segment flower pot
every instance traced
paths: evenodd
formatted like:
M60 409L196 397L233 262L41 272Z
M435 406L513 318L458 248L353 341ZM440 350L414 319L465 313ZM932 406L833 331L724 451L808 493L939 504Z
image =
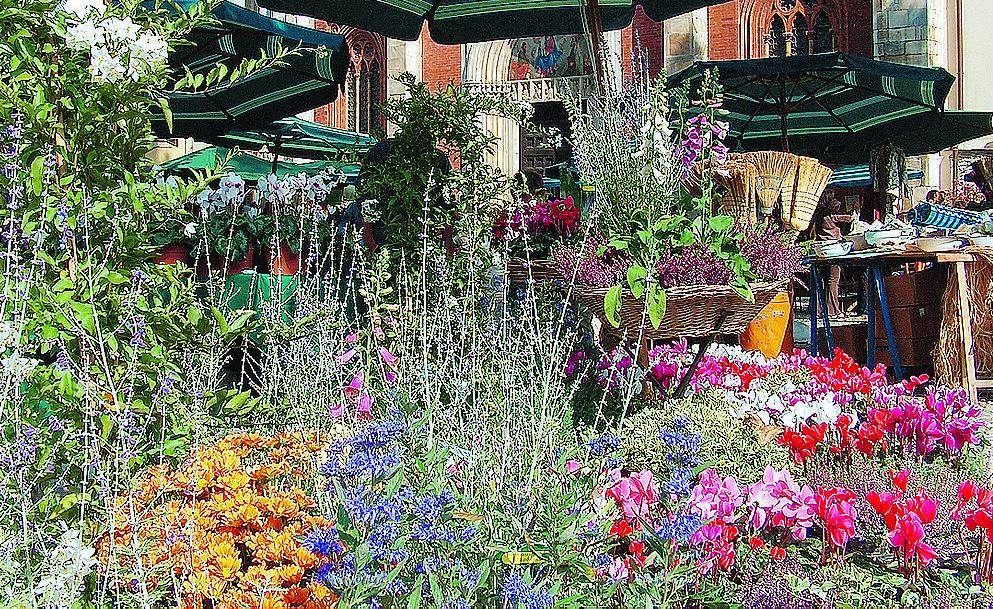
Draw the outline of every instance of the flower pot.
M163 246L160 250L156 259L156 264L172 265L181 262L189 265L190 249L187 245L181 244L172 244Z
M792 304L788 291L778 293L749 324L739 338L742 349L759 351L769 358L777 357L782 352L791 316Z
M281 243L276 251L270 251L268 257L270 265L269 271L273 275L295 275L299 273L300 263L300 254L292 252L288 244Z
M222 266L225 275L236 275L241 273L254 267L255 251L255 244L250 242L243 259L238 261L224 260Z
M236 275L253 268L255 259L255 245L250 243L245 255L243 259L236 261L227 260L222 256L216 254L200 255L195 262L195 269L197 277L207 277L212 274L217 275Z

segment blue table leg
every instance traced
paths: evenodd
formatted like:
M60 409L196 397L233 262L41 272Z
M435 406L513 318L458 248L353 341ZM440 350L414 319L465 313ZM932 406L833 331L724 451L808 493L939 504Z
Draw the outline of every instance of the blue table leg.
M826 355L830 357L833 353L835 348L827 304L826 285L825 280L821 279L817 285L817 298L822 317L827 346L827 353Z
M818 294L820 289L818 285L818 276L815 264L810 264L810 271L811 276L810 289L809 313L810 325L810 352L814 355L819 355L819 335L817 314L819 297Z
M877 266L873 268L876 287L879 298L879 305L885 328L888 346L892 359L895 376L898 380L904 378L903 371L900 361L897 347L893 333L892 325L886 297L881 269Z
M867 367L873 369L876 364L876 357L875 347L876 339L875 316L875 287L873 274L871 268L867 267L865 271L865 309L867 317Z

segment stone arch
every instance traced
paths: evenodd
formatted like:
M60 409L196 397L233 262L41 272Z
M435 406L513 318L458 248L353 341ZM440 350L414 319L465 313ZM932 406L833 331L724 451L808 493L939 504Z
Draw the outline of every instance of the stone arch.
M846 51L850 49L849 34L850 13L848 3L844 0L743 0L740 6L740 17L739 21L742 58L758 58L768 56L765 37L776 13L778 4L785 2L797 4L803 1L817 7L813 12L826 14L833 24L835 50Z
M353 27L317 22L318 29L342 35L351 53L351 63L341 94L334 104L325 107L323 112L315 110L315 119L333 126L353 131L367 133L385 127L385 118L378 106L386 100L387 82L386 44L384 36Z

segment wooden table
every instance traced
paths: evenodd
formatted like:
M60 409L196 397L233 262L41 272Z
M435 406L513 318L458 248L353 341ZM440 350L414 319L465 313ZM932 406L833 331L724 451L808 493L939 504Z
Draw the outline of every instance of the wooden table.
M957 282L957 296L961 318L960 324L962 384L968 391L973 401L977 400L979 389L993 388L993 379L981 379L977 377L969 289L969 265L977 259L967 250L953 252L931 253L915 249L897 250L873 250L829 258L809 258L807 262L811 268L812 280L812 301L810 306L811 340L812 352L819 353L820 338L817 311L821 309L828 352L833 351L834 345L826 303L827 297L819 269L830 266L865 267L867 330L867 363L870 368L875 366L875 310L877 298L896 377L903 378L903 371L893 333L893 329L883 281L883 272L894 266L918 262L930 262L942 265L954 265Z

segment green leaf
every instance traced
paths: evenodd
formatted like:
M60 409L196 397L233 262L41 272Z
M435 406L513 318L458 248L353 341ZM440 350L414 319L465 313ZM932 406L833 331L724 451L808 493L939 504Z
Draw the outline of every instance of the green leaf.
M45 161L44 156L36 156L31 163L30 172L32 190L36 196L41 193L43 180Z
M645 290L646 277L648 276L648 271L645 267L638 265L633 265L628 269L627 276L628 285L632 293L636 299L640 299Z
M620 326L619 314L621 306L622 286L612 286L606 293L604 299L604 310L607 320L612 326L616 328Z
M412 588L410 596L407 605L408 609L419 609L420 606L422 590L424 581L424 575L419 575L416 579Z
M732 226L734 221L732 217L723 215L719 216L712 216L709 220L709 227L713 232L722 233L727 230Z
M665 290L656 284L653 284L648 291L646 306L650 320L654 329L659 329L665 316L667 305Z
M159 106L162 111L169 133L173 132L173 115L167 98L158 98L157 101Z

